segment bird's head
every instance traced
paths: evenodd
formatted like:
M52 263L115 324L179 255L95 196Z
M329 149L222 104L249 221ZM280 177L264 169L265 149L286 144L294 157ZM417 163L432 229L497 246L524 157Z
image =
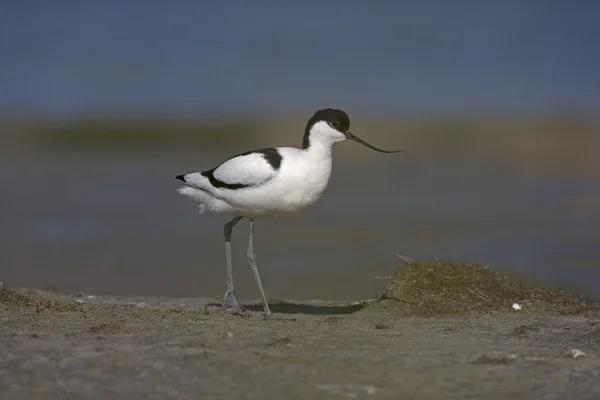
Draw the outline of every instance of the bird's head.
M313 144L319 143L331 146L336 143L349 139L365 146L379 152L388 153L396 153L402 151L391 151L383 150L371 145L350 132L350 120L347 114L343 111L339 109L327 109L317 110L308 121L306 125L303 141L303 148L308 149Z

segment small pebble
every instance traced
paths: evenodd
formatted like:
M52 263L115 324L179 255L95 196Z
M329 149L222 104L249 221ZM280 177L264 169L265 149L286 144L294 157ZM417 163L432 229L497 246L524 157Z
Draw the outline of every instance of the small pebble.
M80 299L77 299L76 302L79 303L84 303L84 301Z
M582 357L586 357L586 355L583 351L576 349L570 349L567 354L573 358L577 359L578 358Z
M515 310L521 310L522 308L522 306L518 303L514 302L516 303L513 303L512 308Z
M90 295L89 294L88 299L95 299L96 296L94 295Z

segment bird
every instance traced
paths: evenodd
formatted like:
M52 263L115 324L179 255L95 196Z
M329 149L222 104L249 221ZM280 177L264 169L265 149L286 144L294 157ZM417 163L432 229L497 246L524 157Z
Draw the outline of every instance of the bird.
M335 144L349 139L378 152L385 153L399 153L403 150L383 150L372 145L350 132L350 117L342 109L327 108L316 111L306 123L301 148L293 147L281 147L261 148L237 154L211 169L179 175L175 178L184 182L184 186L178 188L177 192L197 202L200 214L209 213L232 217L224 226L225 251L227 274L227 286L222 305L224 311L231 310L241 314L246 311L236 296L233 280L231 250L231 237L234 226L243 218L249 219L249 234L247 252L247 257L262 299L264 314L268 317L271 313L259 274L253 244L255 219L268 219L290 217L303 212L320 199L329 181L332 171L332 150Z

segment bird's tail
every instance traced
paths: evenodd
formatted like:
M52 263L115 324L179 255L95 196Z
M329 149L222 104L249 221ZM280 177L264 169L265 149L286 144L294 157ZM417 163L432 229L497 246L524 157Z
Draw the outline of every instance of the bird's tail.
M179 175L175 178L182 181L187 185L192 188L206 191L210 191L211 186L210 182L207 177L198 172L193 172L195 173L191 173L184 175Z
M198 206L199 213L204 213L206 210L206 203L210 201L212 197L208 190L210 183L208 179L199 173L191 173L184 175L178 175L176 179L183 181L185 186L178 188L177 192L200 203Z

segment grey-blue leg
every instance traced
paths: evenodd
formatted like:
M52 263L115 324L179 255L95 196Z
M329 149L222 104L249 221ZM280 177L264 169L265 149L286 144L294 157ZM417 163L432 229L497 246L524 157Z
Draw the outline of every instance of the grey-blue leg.
M224 311L230 308L239 313L243 313L244 309L239 302L236 296L233 283L232 263L231 252L231 236L233 227L243 218L241 217L236 217L225 224L224 230L226 254L227 270L227 290L225 294L222 306Z
M250 218L249 240L247 252L247 256L259 290L262 297L264 312L267 315L271 315L271 314L265 294L262 285L259 275L256 263L256 257L253 250L253 242L254 224L254 220Z

